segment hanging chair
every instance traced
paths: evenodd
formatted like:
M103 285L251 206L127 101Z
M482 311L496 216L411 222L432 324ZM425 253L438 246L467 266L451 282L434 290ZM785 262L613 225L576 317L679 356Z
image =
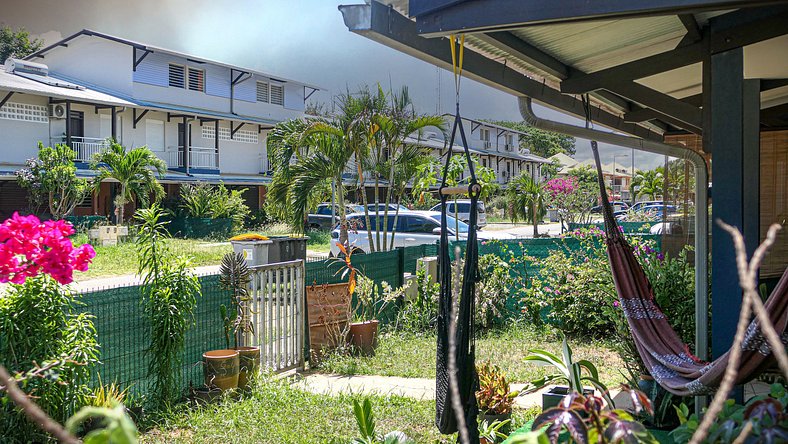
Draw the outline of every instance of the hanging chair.
M596 141L591 141L597 171L603 210L607 250L616 290L639 354L649 372L659 384L669 392L681 396L712 394L722 381L730 351L711 362L704 362L692 355L687 347L669 324L664 314L656 304L653 290L642 268L618 226L607 195ZM742 346L743 352L741 356L736 384L745 383L772 366L774 361L769 344L761 332L756 318L750 323ZM782 334L783 344L787 338L784 332L788 323L788 271L787 269L764 305L777 332Z
M455 412L452 407L452 394L449 383L449 354L455 354L460 402L462 408L467 435L471 442L479 442L477 423L478 410L475 394L479 386L475 366L474 317L475 284L478 279L477 210L481 187L477 180L459 110L459 80L461 76L463 37L459 43L459 63L456 64L455 37L451 36L452 55L457 93L456 111L447 151L439 195L441 204L441 227L438 259L440 290L437 323L436 378L436 425L442 434L458 433L459 425ZM449 253L449 239L447 217L447 201L449 197L467 193L471 199L467 243L457 312L455 335L455 350L451 349L449 341L451 317L453 313L452 265ZM470 174L468 186L447 187L447 175L458 131Z

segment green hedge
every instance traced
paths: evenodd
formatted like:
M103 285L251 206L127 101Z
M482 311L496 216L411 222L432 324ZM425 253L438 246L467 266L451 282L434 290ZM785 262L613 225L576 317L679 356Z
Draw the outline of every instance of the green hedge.
M623 228L623 233L634 233L647 234L650 232L650 228L657 222L618 222L618 225ZM572 231L577 229L595 227L604 230L604 223L588 224L569 223L569 230Z

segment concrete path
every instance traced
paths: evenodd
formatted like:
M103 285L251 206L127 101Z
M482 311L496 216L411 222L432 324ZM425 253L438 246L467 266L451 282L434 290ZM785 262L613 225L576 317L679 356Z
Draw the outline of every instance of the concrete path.
M310 392L324 395L346 393L376 395L394 395L408 397L420 400L435 400L435 380L427 378L410 378L383 376L363 375L348 376L329 374L313 373L306 375L295 383L299 387ZM542 393L547 392L548 387L537 392L518 396L515 400L515 406L525 409L542 405ZM613 389L612 394L617 407L622 408L632 407L626 395ZM525 384L511 384L512 390L522 390Z

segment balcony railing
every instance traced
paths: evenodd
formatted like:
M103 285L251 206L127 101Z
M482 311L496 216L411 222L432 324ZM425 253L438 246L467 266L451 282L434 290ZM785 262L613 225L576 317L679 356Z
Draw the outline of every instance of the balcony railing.
M214 148L191 146L190 149L191 153L190 157L189 168L214 169L218 169L218 157ZM162 157L170 168L184 168L184 158L185 154L181 151L184 147L179 147L169 146Z
M103 151L108 147L107 139L83 137L76 137L72 136L70 148L76 152L76 161L89 162L94 156L94 155ZM67 143L66 137L63 137L57 142L65 144Z

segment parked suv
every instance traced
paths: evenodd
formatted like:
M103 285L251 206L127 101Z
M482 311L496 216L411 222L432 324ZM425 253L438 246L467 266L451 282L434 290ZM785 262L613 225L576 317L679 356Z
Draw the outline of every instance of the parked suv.
M388 223L388 243L393 230L394 242L394 248L435 243L440 239L440 224L441 216L439 212L431 211L400 211L397 219L396 230L394 230L394 216L389 214ZM354 254L371 252L364 214L355 214L348 216L349 234L349 243L354 250ZM447 224L449 236L455 236L455 229L461 240L467 238L469 226L465 223L447 215ZM478 239L484 240L494 238L501 239L513 238L512 234L500 232L477 232ZM340 253L337 245L339 241L339 229L335 228L332 232L332 238L330 244L330 251L332 256L336 256ZM379 226L382 238L382 227L384 216L380 213L369 215L371 227ZM373 238L377 237L373 228Z
M336 225L339 220L339 206L335 206L333 220L332 217L332 209L330 203L322 203L317 206L315 213L308 214L308 228L312 229L329 230ZM363 206L359 205L350 204L346 206L346 214L349 214L359 212L363 212Z
M471 201L467 199L456 201L456 214L455 211L455 201L447 201L447 215L456 216L463 222L468 223L470 219L470 215ZM479 227L487 226L485 206L483 202L478 202L477 212L478 216L478 220L477 223ZM436 204L430 211L435 211L440 212L440 204Z

